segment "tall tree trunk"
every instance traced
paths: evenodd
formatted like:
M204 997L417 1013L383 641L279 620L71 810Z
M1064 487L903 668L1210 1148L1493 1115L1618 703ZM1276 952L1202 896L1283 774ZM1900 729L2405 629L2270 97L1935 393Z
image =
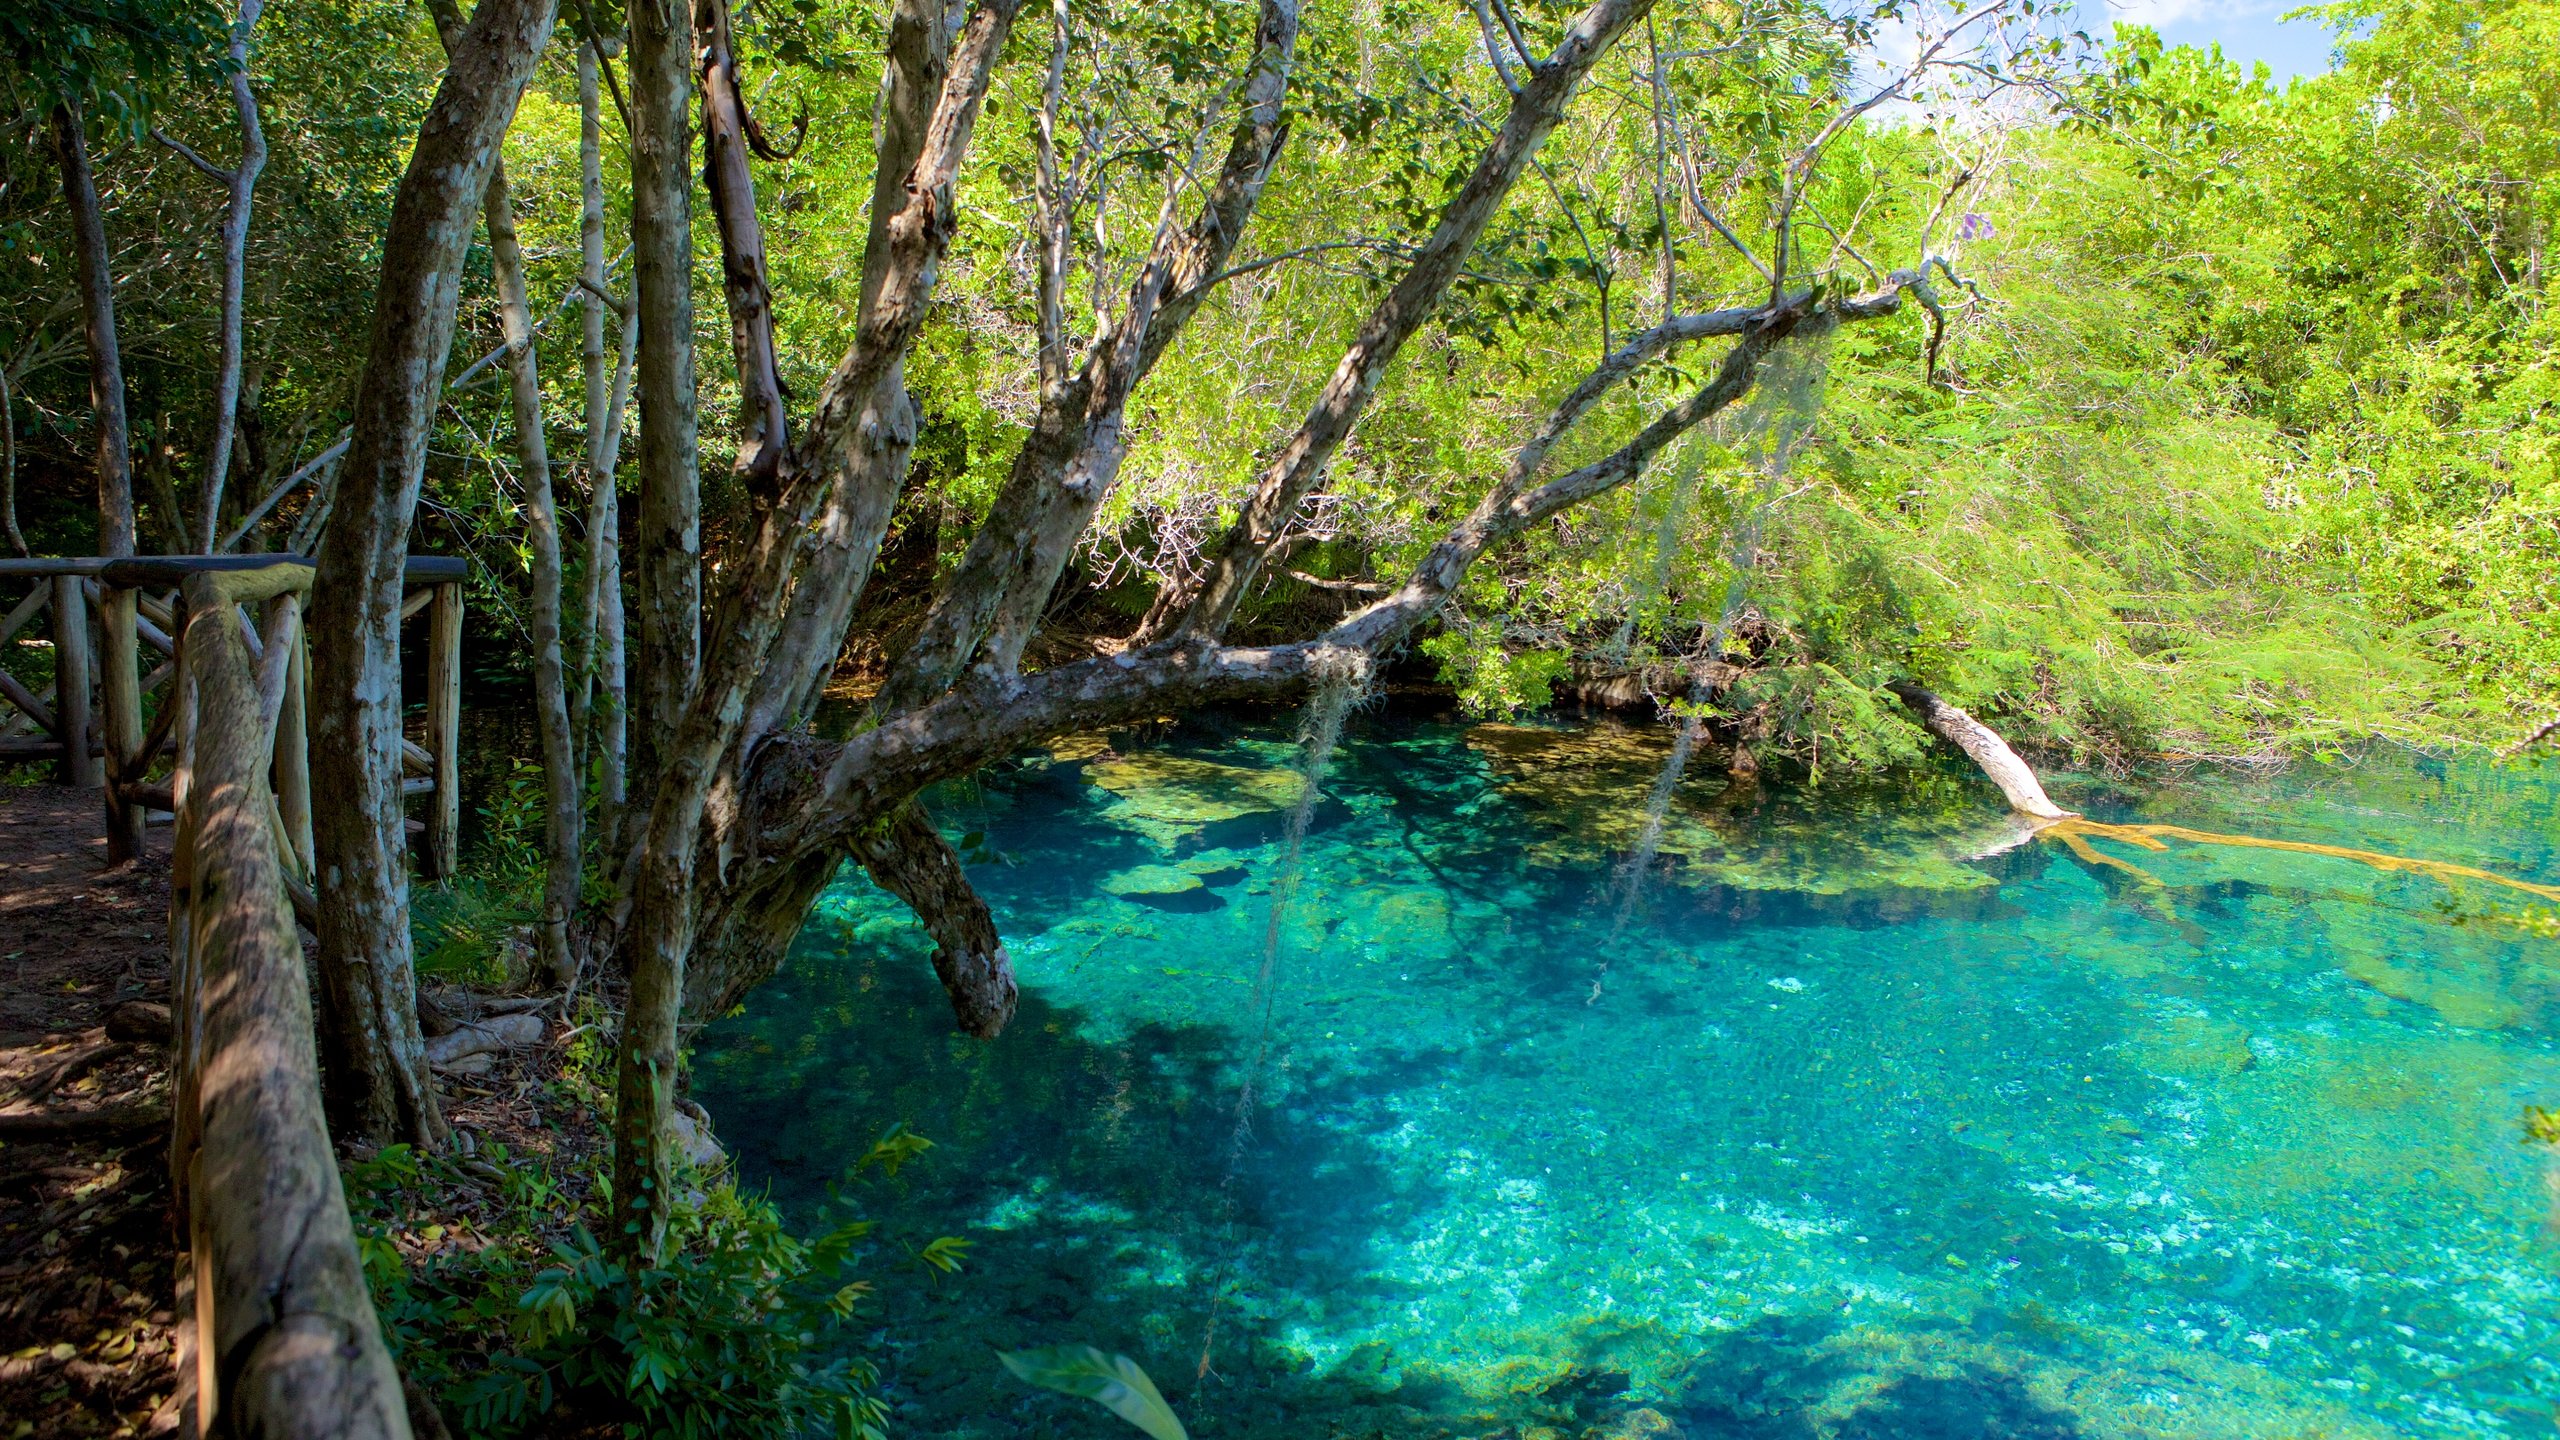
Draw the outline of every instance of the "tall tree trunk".
M697 864L714 785L735 785L731 753L781 633L809 524L841 474L843 457L857 438L846 431L919 332L955 225L954 187L991 74L1021 0L979 0L963 25L900 205L887 227L888 251L879 307L858 325L855 342L820 394L809 432L787 458L782 486L761 504L753 536L726 563L717 643L707 649L697 688L645 779L652 799L631 885L631 921L621 937L631 981L621 1043L615 1127L614 1193L626 1216L608 1237L624 1260L654 1264L663 1243L669 1178L667 1126L677 1078L677 1026L695 929ZM714 847L712 869L728 862Z
M79 108L65 101L54 106L52 117L55 147L71 217L84 331L89 355L100 519L98 542L101 555L125 557L134 553L135 529L129 431L108 244Z
M691 25L683 0L632 0L628 10L632 121L634 296L641 433L639 527L635 537L638 636L628 763L634 787L659 803L630 809L615 849L626 854L654 828L650 817L665 806L665 770L680 721L700 676L699 500L687 125L691 95ZM624 1258L654 1264L665 1233L671 1171L666 1139L678 1078L677 1020L682 987L682 938L652 930L689 931L692 916L681 902L668 914L665 872L690 869L693 859L689 820L701 812L697 801L677 821L686 834L680 854L639 854L637 872L624 878L635 894L631 922L624 930L629 981L619 1048L612 1194L625 1217L608 1225L607 1243ZM677 945L671 964L662 957L669 939Z
M4 529L9 543L19 556L27 558L31 553L19 527L16 508L16 449L14 435L14 397L7 368L0 364L0 529Z
M590 470L597 478L590 505L588 562L589 566L590 663L586 666L603 695L601 718L579 730L595 747L599 800L592 832L609 848L604 856L607 877L618 882L623 859L619 842L626 833L628 704L625 593L619 530L620 504L616 478L638 342L638 315L634 307L623 317L620 354L609 389L605 431Z
M505 167L501 159L492 164L484 205L493 276L500 305L518 453L527 495L527 530L532 543L531 631L537 728L546 784L545 879L537 943L541 961L555 982L565 987L577 973L569 937L578 897L581 868L581 785L574 756L563 664L561 546L543 413L533 322Z
M99 500L98 552L107 556L129 556L135 552L135 519L129 430L109 249L79 108L66 102L55 105L52 118L56 150L72 219L84 331L90 358ZM141 855L142 811L117 802L119 784L127 782L125 750L139 743L141 728L139 690L127 682L134 672L131 659L110 651L105 657L100 723L108 754L105 818L108 863L129 863ZM101 631L110 647L131 643L135 599L130 592L116 591L101 608Z
M619 500L615 475L636 340L636 313L626 307L619 356L608 378L605 223L602 172L602 116L599 83L601 62L619 48L599 37L581 49L579 78L581 118L581 252L585 427L585 463L590 489L586 526L585 587L579 631L582 646L572 713L573 740L582 758L591 752L600 795L593 826L610 850L622 832L624 739L623 620L618 536ZM599 725L592 699L601 684L607 706Z
M458 39L395 196L348 451L334 490L332 519L321 545L308 622L313 676L312 757L323 995L322 1044L342 1133L437 1145L445 1128L422 1057L408 921L407 849L400 786L399 608L409 532L453 332L461 268L492 165L554 21L556 0L483 0Z
M634 0L630 7L629 73L635 132L632 147L634 299L639 318L640 493L633 593L638 609L629 763L632 785L644 792L654 785L663 763L661 752L678 725L698 676L701 619L699 480L688 122L691 94L691 28L683 0Z
M242 376L247 243L254 189L268 155L248 70L249 39L260 18L263 0L242 0L230 43L232 97L241 134L240 158L226 176L229 194L222 228L221 343L212 439L205 471L196 549L213 554L220 534L222 502L237 430Z

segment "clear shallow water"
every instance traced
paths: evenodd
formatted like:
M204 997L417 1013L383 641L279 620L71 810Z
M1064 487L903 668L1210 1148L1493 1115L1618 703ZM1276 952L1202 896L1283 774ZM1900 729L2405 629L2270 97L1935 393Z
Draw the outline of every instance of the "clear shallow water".
M972 867L1006 932L1025 992L1013 1029L990 1045L954 1033L918 926L854 873L827 895L785 973L701 1038L695 1084L749 1180L806 1211L893 1120L937 1140L870 1208L977 1244L958 1278L884 1277L885 1380L907 1435L1101 1436L1118 1421L1004 1378L992 1350L1084 1340L1140 1358L1200 1436L2025 1437L2547 1434L2560 1391L2560 1246L2546 1238L2546 1152L2520 1142L2523 1105L2560 1103L2560 944L2477 916L2545 907L2529 896L2307 855L2179 844L2159 856L2100 841L2149 883L2039 841L1970 860L2010 839L1990 788L1952 770L1883 789L1725 796L1714 773L1682 787L1654 877L1630 913L1612 888L1667 736L1603 726L1478 728L1391 711L1354 718L1317 809L1262 1031L1255 989L1293 779L1285 722L1197 720L1167 735L1083 738L937 799L947 829L981 832L1004 859ZM2092 815L2386 850L2560 884L2560 774L2386 757L2265 777L2203 776L2143 791L2054 776L2057 799ZM1239 1085L1263 1053L1250 1134L1235 1144Z

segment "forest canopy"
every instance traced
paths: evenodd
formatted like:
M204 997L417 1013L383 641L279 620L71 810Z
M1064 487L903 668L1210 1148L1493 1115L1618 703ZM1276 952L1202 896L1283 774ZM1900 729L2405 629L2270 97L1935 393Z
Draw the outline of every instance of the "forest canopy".
M1804 266L1856 289L1922 252L1962 272L1939 318L1918 310L1821 341L1812 428L1770 491L1739 413L1623 489L1478 565L1420 648L1475 708L1531 708L1574 670L1692 658L1715 631L1748 671L1721 703L1772 748L1836 767L1906 759L1924 742L1880 688L1910 673L2031 740L2103 759L2511 736L2560 689L2560 494L2544 260L2560 16L2535 3L2358 0L2318 8L2340 44L2336 69L2286 86L2132 27L2071 51L2028 105L1952 85L1865 116L1831 142L1797 220ZM1334 463L1329 487L1243 616L1336 613L1406 570L1606 348L1668 313L1745 301L1761 280L1710 225L1765 225L1786 155L1862 78L1873 35L1817 7L1753 4L1664 13L1600 69ZM1409 237L1464 174L1499 86L1469 7L1345 0L1308 12L1287 142L1226 279L1136 393L1122 480L1077 548L1070 605L1120 628L1234 515L1257 461L1287 434ZM45 129L54 94L87 95L122 322L142 548L184 550L213 440L223 195L177 146L219 159L238 149L221 45L233 18L203 5L118 0L86 7L73 45L42 23L10 26L13 141L0 155L0 376L6 376L18 527L36 554L92 550L88 402L67 222ZM445 62L427 11L403 4L321 0L265 14L246 53L270 151L249 232L240 418L225 501L232 519L330 445L349 421L391 194ZM990 90L941 287L907 368L923 422L890 550L913 570L955 564L1031 424L1039 362L1035 131L1047 33L1022 25ZM870 4L801 0L736 10L739 73L780 159L757 163L783 388L812 396L843 343L859 286L884 20ZM1061 185L1081 236L1064 307L1080 333L1141 262L1175 170L1204 165L1252 7L1204 3L1077 13ZM552 47L505 146L554 428L576 435L579 122L575 43ZM473 554L505 650L520 651L529 549L501 366L458 385L437 419L421 507L421 546ZM704 415L735 408L712 214L695 207ZM484 236L467 263L454 374L502 342ZM1612 446L1684 378L1676 358L1614 400L1566 458ZM740 525L750 497L718 460L706 461L705 531ZM910 620L920 581L882 582L865 602L882 634ZM246 548L285 548L318 489L282 501ZM1648 55L1730 50L1657 95ZM600 11L564 13L563 34L620 28ZM628 181L608 125L607 190Z

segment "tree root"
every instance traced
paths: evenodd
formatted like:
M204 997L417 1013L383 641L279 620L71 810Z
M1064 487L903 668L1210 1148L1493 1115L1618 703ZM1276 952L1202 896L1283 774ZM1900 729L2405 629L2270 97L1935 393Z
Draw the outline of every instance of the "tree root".
M42 1077L29 1084L19 1097L24 1101L37 1102L46 1099L56 1089L99 1065L128 1053L135 1047L121 1040L110 1040L77 1051L56 1065Z

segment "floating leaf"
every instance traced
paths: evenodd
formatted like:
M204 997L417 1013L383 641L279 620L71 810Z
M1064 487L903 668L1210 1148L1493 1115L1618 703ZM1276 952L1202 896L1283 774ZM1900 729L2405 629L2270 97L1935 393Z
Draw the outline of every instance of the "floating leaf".
M1096 1401L1156 1440L1187 1440L1186 1430L1141 1367L1124 1355L1108 1354L1088 1345L1062 1345L1037 1350L998 1354L1001 1361L1015 1376L1037 1386Z

